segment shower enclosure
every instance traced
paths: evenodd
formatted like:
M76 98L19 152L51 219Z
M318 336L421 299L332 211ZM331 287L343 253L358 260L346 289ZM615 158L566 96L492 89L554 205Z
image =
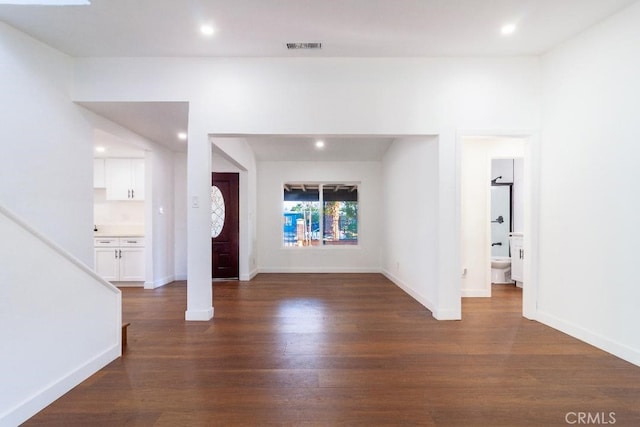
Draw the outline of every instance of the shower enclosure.
M497 183L493 180L491 186L491 257L509 257L509 234L512 230L512 183Z

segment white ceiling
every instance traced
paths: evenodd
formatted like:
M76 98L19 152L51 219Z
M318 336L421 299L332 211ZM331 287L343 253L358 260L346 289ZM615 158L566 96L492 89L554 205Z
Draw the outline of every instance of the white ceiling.
M0 5L0 20L74 57L210 57L217 56L284 57L300 56L319 57L386 57L539 55L637 0L164 0L92 0L90 6L69 6L61 7ZM169 103L91 103L84 106L152 140L177 150L185 149L175 138L177 128L186 129L188 106ZM279 155L293 156L297 142L292 139L263 138L261 142L250 140L260 158L269 159L275 155L267 153L266 146L271 144ZM344 158L352 157L354 151L361 151L360 159L376 156L384 140L373 142L357 138L353 142L370 144L356 147L345 139L340 140ZM320 51L286 51L286 42L322 42ZM204 22L216 27L216 34L208 39L198 32ZM505 23L516 23L518 28L512 36L506 38L499 33ZM334 148L328 147L322 156L328 156Z
M115 136L111 134L98 129L94 130L94 147L101 147L106 150L103 152L94 151L94 158L145 158L145 149L129 144Z
M125 127L150 140L158 143L173 151L185 151L187 142L177 138L178 132L188 132L188 112L189 106L187 102L80 102L78 104Z
M379 161L393 141L393 137L349 136L332 136L328 137L310 136L254 136L246 139L253 150L257 160L262 161ZM315 148L316 140L322 140L325 144L322 149Z
M232 0L92 0L90 6L45 7L0 5L0 19L9 24L72 56L180 56L347 56L351 57L531 55L540 54L633 2L635 0ZM322 51L289 52L285 48L286 42L323 42ZM509 22L516 22L519 30L510 38L500 36L501 26ZM215 26L217 33L211 38L202 37L198 29L205 22Z

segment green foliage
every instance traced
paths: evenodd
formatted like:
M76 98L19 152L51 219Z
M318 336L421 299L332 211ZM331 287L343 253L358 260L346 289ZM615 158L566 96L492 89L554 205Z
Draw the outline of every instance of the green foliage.
M324 215L326 220L329 221L328 217L333 217L335 209L339 213L340 221L340 233L343 239L357 239L358 233L358 202L351 201L339 202L324 202L324 207L322 210L319 202L299 202L288 210L291 212L297 212L304 213L308 221L308 214L311 213L312 230L315 231L319 229L321 215ZM330 228L329 222L324 225L324 230L325 236L334 234ZM334 236L334 239L339 239L341 236Z
M344 221L346 225L345 234L348 238L357 238L358 228L358 202L348 201L346 202L342 202L341 210L341 214L345 219Z
M311 213L311 220L314 228L318 228L320 220L320 209L319 202L300 202L293 206L290 210L290 212L300 212L308 214Z

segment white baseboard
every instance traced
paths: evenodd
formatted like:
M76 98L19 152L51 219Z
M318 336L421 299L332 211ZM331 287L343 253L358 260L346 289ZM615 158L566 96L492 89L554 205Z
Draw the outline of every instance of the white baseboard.
M433 317L438 320L460 320L461 316L460 311L456 309L439 309L429 299L417 292L410 286L402 280L386 270L382 270L382 274L399 287L405 292L430 311L431 311Z
M461 289L461 296L464 297L491 297L491 291L486 289Z
M536 315L536 321L537 321L596 347L635 365L640 367L640 351L583 328L570 322L568 322L553 315L544 312L538 309Z
M175 280L178 281L186 281L187 279L187 275L185 274L179 274L175 275Z
M395 276L387 270L382 270L382 274L395 284L405 292L421 304L426 308L431 311L434 316L435 305L428 299L422 295L417 292L407 284L399 278Z
M155 289L161 287L170 283L174 281L175 279L174 275L171 275L155 280L152 282L145 282L144 285L144 289Z
M433 313L433 317L438 320L442 321L461 320L461 315L460 310L456 309L438 309Z
M6 426L19 425L29 419L40 411L86 379L120 356L120 343L118 343L61 378L19 404L19 405L0 415L0 426Z
M239 278L240 281L249 281L253 279L259 272L258 269L254 269L248 274L241 274Z
M115 281L111 283L113 284L113 285L119 288L137 287L141 287L145 286L145 283L140 281Z
M185 320L190 321L208 321L212 319L214 315L214 308L212 307L205 310L187 310L185 313Z
M265 268L260 268L258 272L261 273L379 273L381 272L379 268L369 267L357 267L355 268L347 267L279 267L269 267Z

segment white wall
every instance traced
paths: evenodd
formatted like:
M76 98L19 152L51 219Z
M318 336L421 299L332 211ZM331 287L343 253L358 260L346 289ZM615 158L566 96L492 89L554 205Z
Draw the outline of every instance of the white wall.
M384 219L382 228L384 253L382 266L384 274L424 305L438 318L439 296L438 282L439 270L439 238L438 234L439 196L439 166L438 139L434 137L396 139L383 158L383 199L382 208Z
M0 204L9 208L28 223L88 265L93 265L93 174L92 128L83 115L81 109L70 102L69 94L73 73L73 60L0 22L0 127L3 133L0 148Z
M438 233L439 251L438 303L450 319L459 317L459 244L454 237L458 230L456 186L456 130L492 130L537 129L539 125L539 64L537 58L224 58L215 59L145 58L78 58L76 62L73 98L79 101L148 101L177 100L189 102L189 202L195 197L205 200L209 192L207 176L210 172L209 135L299 134L332 135L438 135L439 147ZM209 272L206 235L209 221L205 211L189 207L189 271L200 279L189 281L202 291L188 294L188 302L210 301L208 279ZM211 308L201 307L196 310L204 320L213 312Z
M487 297L491 295L490 266L491 247L490 216L490 196L492 173L492 158L523 158L525 154L525 140L516 138L484 137L477 138L467 137L462 140L461 169L461 270L466 272L461 279L461 288L462 296L473 297Z
M0 250L2 265L0 269L0 336L3 340L0 361L0 426L14 426L20 424L116 358L121 355L121 299L119 290L98 277L90 268L32 230L11 214L0 208L0 234L3 240Z
M156 144L153 150L147 152L145 166L151 170L146 171L146 180L150 185L150 189L145 192L152 196L144 202L147 210L146 217L150 222L151 228L147 227L146 236L151 232L151 239L145 238L146 251L150 251L152 267L150 273L148 271L145 283L145 289L153 288L167 284L175 280L175 228L174 153L167 150Z
M186 153L174 153L174 234L175 238L174 245L174 271L176 280L187 280L187 157Z
M83 109L71 103L69 95L73 74L72 59L5 25L0 23L0 120L4 140L0 147L0 205L7 207L28 224L87 266L93 266L93 129ZM56 259L57 255L8 224L10 228L3 228L2 236L10 245L4 245L2 276L1 324L12 328L2 331L4 347L12 350L0 352L1 365L9 371L1 373L0 424L17 424L30 416L90 375L119 354L119 294L106 292L111 298L89 284L95 280L75 266ZM61 307L73 307L60 312ZM73 334L65 333L72 328Z
M382 208L385 202L382 196L381 162L266 162L258 162L258 229L257 237L258 247L258 269L262 272L379 272L382 246ZM283 247L283 184L289 182L339 182L358 183L358 246Z
M636 2L630 7L545 55L542 61L544 126L543 130L540 187L540 256L538 319L639 365L640 361L640 335L637 327L640 323L640 290L636 270L640 229L636 221L640 216L640 179L638 173L640 126L638 115L640 108L640 53L637 42L640 38L640 3Z
M194 124L208 128L209 134L385 134L390 135L432 134L441 128L454 127L465 129L530 129L538 127L539 87L539 70L537 58L332 58L230 58L208 59L156 58L80 58L76 59L74 99L81 101L188 100L190 104L190 127ZM189 138L189 144L199 143L198 139Z

